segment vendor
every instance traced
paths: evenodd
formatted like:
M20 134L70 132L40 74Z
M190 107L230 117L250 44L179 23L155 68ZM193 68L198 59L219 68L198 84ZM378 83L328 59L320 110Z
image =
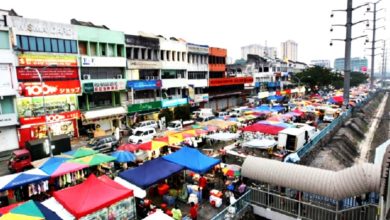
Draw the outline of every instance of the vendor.
M175 204L174 208L172 210L172 216L174 220L181 220L182 218L182 214L180 209L179 209L177 204Z

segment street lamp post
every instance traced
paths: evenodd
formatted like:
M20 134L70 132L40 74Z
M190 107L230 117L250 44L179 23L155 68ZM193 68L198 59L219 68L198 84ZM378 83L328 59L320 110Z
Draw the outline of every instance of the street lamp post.
M49 128L47 120L47 113L46 109L45 96L43 88L43 80L42 75L38 69L37 68L33 68L28 66L29 67L25 67L26 70L34 70L38 76L39 77L42 94L42 103L44 114L46 130L46 132L48 139L49 153L51 158L53 155L51 143L51 135L49 131ZM53 64L53 65L46 66L41 69L44 70L49 67L53 67L57 66Z

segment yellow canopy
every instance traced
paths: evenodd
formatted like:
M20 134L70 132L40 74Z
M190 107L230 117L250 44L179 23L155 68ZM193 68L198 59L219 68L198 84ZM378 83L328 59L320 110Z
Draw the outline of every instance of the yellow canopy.
M8 213L0 217L0 220L44 220L44 218L31 216L20 214Z

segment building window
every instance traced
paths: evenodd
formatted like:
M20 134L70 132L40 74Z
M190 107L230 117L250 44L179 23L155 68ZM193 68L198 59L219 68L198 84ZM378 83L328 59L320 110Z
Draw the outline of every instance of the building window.
M115 54L119 57L124 57L123 50L124 47L121 45L116 45L117 49L117 54Z
M13 98L10 96L3 96L2 100L1 98L0 101L0 114L10 114L15 113L14 109Z
M108 44L107 56L112 57L114 56L114 49L115 45L112 44Z
M10 48L9 39L9 35L7 31L0 31L0 49L8 49ZM18 41L18 45L20 45L19 43Z
M58 39L58 51L61 53L65 53L65 49L64 40L60 39Z
M44 39L40 37L37 37L36 42L37 40L37 51L42 52L46 51L45 50L44 45Z
M164 52L166 51L162 50L160 52L160 60L164 61L162 60L164 60Z
M70 40L66 40L64 41L65 43L65 52L67 53L71 53L72 52L71 47L71 45Z
M57 39L51 39L52 49L53 52L58 52L58 43Z
M36 37L29 37L29 50L32 51L37 51L37 48Z
M52 52L50 38L44 38L44 47L46 52Z
M133 52L134 54L134 59L139 59L139 48L134 48Z
M80 54L83 55L87 55L87 43L82 41L80 41L78 42L79 46Z
M100 45L99 43L100 55L101 56L107 56L106 49L106 44L105 43L101 43Z
M90 43L90 54L88 55L93 56L97 56L97 43L91 42Z
M71 53L77 53L77 44L75 40L70 41L71 43Z

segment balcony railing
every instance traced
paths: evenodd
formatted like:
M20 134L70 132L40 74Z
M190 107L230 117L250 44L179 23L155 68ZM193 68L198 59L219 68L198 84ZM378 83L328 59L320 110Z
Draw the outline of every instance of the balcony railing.
M290 217L307 220L309 219L324 220L336 220L340 219L347 220L375 220L379 219L378 204L376 203L366 203L343 209L339 209L337 204L333 205L329 203L320 203L304 199L295 199L285 195L282 195L268 191L263 190L256 188L251 188L233 204L227 207L214 217L212 220L233 219L240 219L245 212L253 212L253 210L245 208L251 205L257 206L272 211L277 212ZM233 210L235 209L235 214L230 213L229 210Z

